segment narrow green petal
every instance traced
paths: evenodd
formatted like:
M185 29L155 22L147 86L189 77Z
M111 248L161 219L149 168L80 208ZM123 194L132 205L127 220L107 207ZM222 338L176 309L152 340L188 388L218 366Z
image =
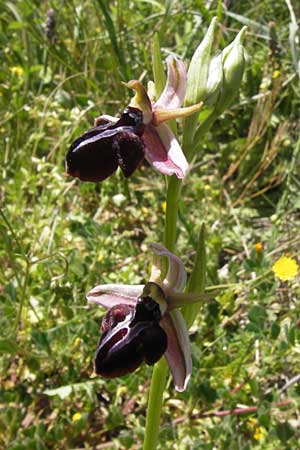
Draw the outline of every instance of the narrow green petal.
M200 103L186 107L175 109L155 109L153 115L154 119L153 120L154 125L157 125L161 123L172 119L183 118L190 116L196 112L199 112L203 105L203 102L200 102Z
M211 291L213 292L205 293L201 292L197 293L192 293L188 292L184 293L170 293L168 296L168 301L169 305L168 309L171 310L178 308L186 307L197 304L202 304L211 300L216 296L216 291Z

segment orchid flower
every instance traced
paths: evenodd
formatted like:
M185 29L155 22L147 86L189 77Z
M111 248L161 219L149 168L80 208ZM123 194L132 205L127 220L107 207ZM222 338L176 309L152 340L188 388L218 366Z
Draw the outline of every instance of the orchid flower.
M151 366L165 354L174 382L176 390L181 392L185 390L191 374L192 365L190 345L187 327L179 308L191 302L199 302L205 298L205 294L199 294L183 293L186 283L187 275L181 260L161 245L152 243L148 246L154 254L151 277L149 282L144 285L124 285L112 284L95 286L87 295L88 301L105 307L108 311L103 319L101 327L102 335L99 341L94 362L94 369L97 374L105 377L112 378L130 373L139 367L144 361ZM168 270L166 276L162 279L162 257L168 257Z
M188 169L188 162L174 134L168 125L162 123L172 119L185 117L200 110L202 103L183 108L182 104L185 96L187 81L186 69L184 63L179 59L171 55L166 60L168 71L166 85L161 95L156 102L151 102L150 97L139 80L130 80L126 85L137 92L120 118L104 115L96 119L95 127L85 133L73 142L66 157L66 167L67 173L84 181L102 181L114 173L119 165L126 178L130 176L145 158L160 172L166 175L174 175L183 179Z

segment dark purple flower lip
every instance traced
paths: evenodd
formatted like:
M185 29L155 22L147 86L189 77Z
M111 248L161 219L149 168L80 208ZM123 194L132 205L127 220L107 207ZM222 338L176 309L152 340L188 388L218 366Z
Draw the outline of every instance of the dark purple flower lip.
M143 112L136 108L128 107L117 121L105 120L99 125L87 131L72 143L66 157L66 173L83 181L89 181L96 182L104 180L115 172L119 166L126 177L129 177L140 164L144 158L145 154L144 149L144 144L141 138L144 129L143 120Z
M144 362L151 365L158 361L167 349L167 334L160 325L161 315L159 304L153 299L147 295L142 294L135 306L121 304L113 306L106 314L103 319L101 327L102 335L99 341L94 362L94 369L96 374L109 378L125 375L134 371Z

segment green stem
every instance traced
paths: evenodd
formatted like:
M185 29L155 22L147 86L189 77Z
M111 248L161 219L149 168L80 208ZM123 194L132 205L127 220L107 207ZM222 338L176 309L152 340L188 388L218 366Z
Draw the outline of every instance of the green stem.
M144 441L143 450L155 450L157 447L160 420L163 401L163 394L166 384L168 372L168 367L165 358L161 358L159 362L155 364L153 371L150 390L148 404L146 423L145 436Z
M17 331L18 326L21 326L22 314L26 298L26 293L29 276L30 268L30 262L27 258L26 263L26 267L25 271L24 280L21 293L21 297L20 301L19 308L16 318L15 325L15 330Z
M189 145L189 146L186 151L186 154L188 158L188 160L191 160L194 155L198 152L199 152L202 146L203 142L203 136L207 133L218 117L218 115L214 110L199 126L194 136L194 138L193 145Z
M178 205L178 201L181 189L181 181L173 175L169 180L168 185L167 194L166 217L164 239L164 243L167 249L172 252L174 251L176 240L177 227Z
M148 402L145 436L143 450L155 450L157 447L160 420L163 401L163 394L166 384L168 373L168 367L165 358L163 358L154 366ZM178 203L181 187L181 181L174 176L169 178L167 192L166 220L165 225L164 243L168 250L173 251L175 247L177 226Z

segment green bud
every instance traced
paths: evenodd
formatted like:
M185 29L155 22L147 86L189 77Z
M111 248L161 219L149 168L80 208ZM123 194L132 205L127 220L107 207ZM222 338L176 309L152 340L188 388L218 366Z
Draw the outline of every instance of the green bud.
M217 23L216 17L214 17L203 39L193 55L188 71L187 80L187 88L185 100L185 105L188 106L198 103L203 100L205 94L211 56L212 47Z
M205 93L204 100L205 104L209 105L209 106L213 105L218 101L220 94L222 90L223 82L223 72L222 57L222 53L218 54L211 59L206 87L206 91Z
M242 45L247 27L243 27L236 37L235 40L222 51L223 76L223 89L217 105L216 110L219 114L227 108L236 95L240 86L245 68L245 53L243 45Z
M205 95L211 57L212 47L216 29L217 21L216 17L214 17L203 39L193 55L188 71L187 78L187 87L185 99L185 106L188 106L196 104L203 100ZM198 117L198 113L196 113L184 120L183 131L183 145L188 157L192 144L197 125Z

